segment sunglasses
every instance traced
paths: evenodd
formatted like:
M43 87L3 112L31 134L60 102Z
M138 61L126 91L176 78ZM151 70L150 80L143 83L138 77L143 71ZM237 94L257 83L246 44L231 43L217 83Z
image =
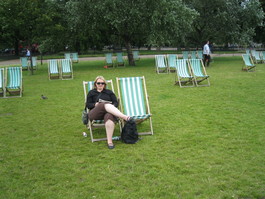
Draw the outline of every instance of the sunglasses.
M98 82L95 84L99 85L102 84L100 85L105 85L105 83L103 82Z

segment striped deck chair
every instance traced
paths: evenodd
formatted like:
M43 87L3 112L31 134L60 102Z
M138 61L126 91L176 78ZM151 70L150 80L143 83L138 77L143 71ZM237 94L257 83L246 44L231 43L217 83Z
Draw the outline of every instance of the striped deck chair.
M246 49L245 52L246 50L246 54L250 55L251 54L250 49Z
M198 50L197 53L197 59L203 59L203 51L202 50Z
M123 57L123 53L122 52L118 52L117 54L116 52L116 64L117 68L119 66L125 66L125 61Z
M73 79L73 72L72 63L71 59L62 59L60 60L61 72L61 77L63 80L66 79Z
M121 103L120 104L121 110L124 114L129 116L135 120L137 124L144 122L142 121L148 121L149 119L149 125L148 130L145 131L147 132L139 132L139 135L153 135L153 130L150 110L149 105L148 97L147 93L145 80L144 76L140 77L132 77L120 78L116 78L119 98ZM145 126L141 126L142 130L147 128L148 127L142 128ZM124 121L123 124L124 126Z
M78 57L78 53L71 53L72 61L73 62L74 62L78 63L79 61Z
M250 71L255 71L256 67L254 64L254 63L250 55L246 54L243 54L242 56L244 64L243 65L242 70L245 71L249 72Z
M192 59L196 59L197 58L196 51L190 51L190 56L191 54L190 58Z
M5 86L4 83L5 85L4 76L4 68L0 68L0 97L5 97Z
M36 70L37 68L37 57L31 57L32 62L32 66L33 70ZM31 63L29 58L28 67L30 71L31 68Z
M191 59L189 60L191 69L193 74L196 86L210 86L209 76L207 75L206 70L201 59ZM201 84L201 85L198 83L204 82L202 81L207 80L207 84Z
M65 53L64 56L65 59L71 59L71 53Z
M168 63L168 68L169 72L175 72L176 70L176 63L178 58L177 54L169 54L167 55Z
M22 67L9 67L5 70L7 70L6 75L6 97L22 97L23 88L22 85ZM7 93L9 93L9 96L7 96Z
M253 52L254 63L255 61L256 65L258 63L262 63L263 62L262 58L260 54L260 51L257 51Z
M20 57L21 67L22 65L22 70L28 70L28 57Z
M191 70L189 66L188 61L187 59L180 59L175 63L177 63L175 80L175 84L179 84L180 87L194 87L194 79L192 75Z
M104 120L96 120L90 121L90 119L87 125L88 130L89 128L91 140L92 142L99 141L103 141L108 139L106 137L102 138L94 138L93 129L98 128L105 128ZM84 96L85 100L85 104L86 104L87 96L88 92L94 88L94 81L83 81ZM113 91L114 93L114 89L112 80L106 80L107 84L107 88ZM119 130L121 133L121 124L119 119L118 121L119 126Z
M183 59L189 59L189 51L182 51Z
M106 53L105 56L105 63L107 67L114 67L113 58L112 57L112 53Z
M135 61L139 61L140 59L139 55L139 51L133 51L132 54L133 52L133 57Z
M58 60L54 59L55 60L49 60L48 63L48 70L49 80L54 79L59 79L60 77L59 67Z
M155 55L156 68L156 72L159 74L162 73L168 73L168 68L166 59L166 55Z

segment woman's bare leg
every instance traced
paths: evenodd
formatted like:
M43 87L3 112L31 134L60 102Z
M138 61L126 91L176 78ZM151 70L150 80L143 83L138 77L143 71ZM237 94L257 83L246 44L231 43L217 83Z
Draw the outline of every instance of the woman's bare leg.
M127 121L129 117L130 116L127 116L120 112L119 109L117 109L114 105L110 104L105 104L105 110L109 113L110 113L115 116Z
M108 120L107 121L105 124L107 139L108 144L113 145L112 140L113 133L115 128L115 123L113 121L109 120Z

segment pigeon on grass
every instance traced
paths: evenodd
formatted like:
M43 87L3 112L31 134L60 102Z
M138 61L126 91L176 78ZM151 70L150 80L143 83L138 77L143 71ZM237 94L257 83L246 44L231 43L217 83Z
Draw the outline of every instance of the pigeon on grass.
M42 95L41 94L41 98L44 99L48 99L46 96Z

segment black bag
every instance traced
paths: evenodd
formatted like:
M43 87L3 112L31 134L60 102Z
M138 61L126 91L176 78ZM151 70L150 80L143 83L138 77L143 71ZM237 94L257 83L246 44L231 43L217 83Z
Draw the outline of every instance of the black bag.
M137 130L135 121L133 120L129 120L129 122L128 120L122 129L121 138L121 139L124 143L129 144L135 144L139 139Z
M88 123L88 113L86 109L84 109L82 113L82 121L84 125L87 125Z

